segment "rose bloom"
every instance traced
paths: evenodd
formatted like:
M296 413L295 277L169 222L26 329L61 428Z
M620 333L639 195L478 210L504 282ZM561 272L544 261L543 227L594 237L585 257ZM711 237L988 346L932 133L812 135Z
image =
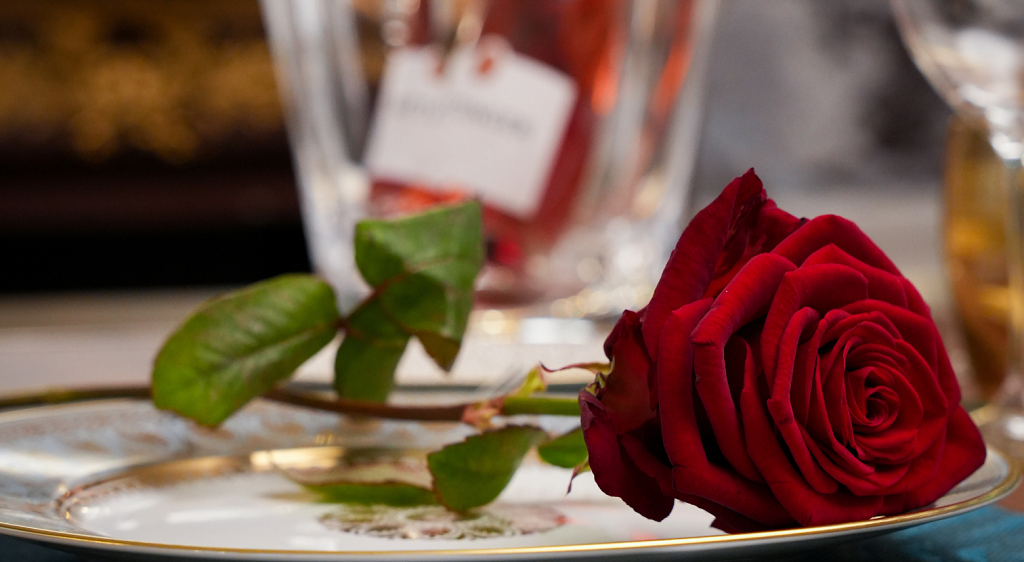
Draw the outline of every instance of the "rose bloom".
M682 235L648 305L641 312L625 311L604 345L612 369L580 394L584 435L595 480L605 493L619 497L642 515L658 521L668 516L677 498L716 515L715 525L728 531L831 524L902 512L931 504L984 463L986 452L980 433L961 406L959 388L939 334L920 295L877 246L852 223L835 215L797 220L767 199L760 180L751 170L728 185L716 200L696 215Z

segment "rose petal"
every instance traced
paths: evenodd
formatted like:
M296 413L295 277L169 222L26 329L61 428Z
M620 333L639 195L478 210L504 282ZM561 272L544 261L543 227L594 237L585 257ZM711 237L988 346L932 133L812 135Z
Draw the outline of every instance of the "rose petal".
M805 526L829 524L871 518L882 506L882 497L858 498L843 490L830 494L821 494L813 490L804 478L794 468L774 435L765 410L764 402L760 395L755 373L751 369L741 394L741 405L747 449L777 499L798 523Z
M720 505L699 496L681 493L674 488L671 468L660 462L640 440L628 434L621 437L620 442L622 448L642 471L656 479L660 486L663 494L689 503L715 516L712 526L729 533L766 531L768 527Z
M901 333L889 318L880 312L868 309L857 308L858 303L869 302L881 302L879 301L860 301L839 309L849 314L843 318L835 317L835 321L829 324L827 332L823 336L822 341L827 342L837 339L843 334L853 329L858 325L865 323L871 323L883 329L890 336L883 341L890 342L895 338L903 339Z
M899 493L901 494L884 495L884 502L879 515L890 515L902 513L907 510L905 498L905 494Z
M806 426L811 406L812 396L816 390L814 386L817 378L819 358L818 353L822 343L823 336L831 324L842 320L851 315L841 310L828 311L819 322L813 334L807 341L800 344L797 353L797 359L794 366L795 370L800 368L801 376L794 376L792 383L791 402L797 420L802 426ZM765 370L767 378L768 370L766 366Z
M711 299L705 299L676 310L666 323L657 365L659 398L663 439L666 452L673 465L673 477L676 489L683 494L697 495L765 525L776 527L792 522L791 518L772 495L767 486L750 481L729 468L709 463L696 420L693 372L693 347L689 334L711 306Z
M731 335L753 319L765 316L786 274L797 268L786 259L770 254L760 254L750 260L731 282L725 291L715 299L711 308L698 324L692 337L698 345L716 345L722 347Z
M840 455L855 454L860 459L860 451L856 451L856 443L854 439L852 423L847 406L846 389L846 372L847 366L846 359L852 346L858 343L855 338L848 331L835 345L831 354L831 360L825 363L831 367L827 369L822 368L822 394L826 408L824 413L829 425L827 434L831 440L833 450Z
M872 360L866 360L865 356L873 357L877 354L862 353L863 347L855 351L853 361L858 365L867 365L847 372L847 386L848 406L855 425L859 444L864 445L863 436L881 432L891 427L898 417L901 405L898 393L890 388L896 382L888 362L876 362Z
M620 441L622 448L635 462L636 466L650 476L656 479L660 486L664 495L673 496L712 514L716 519L712 526L731 533L760 531L768 529L765 525L756 522L738 513L699 496L682 493L675 489L672 478L672 469L659 461L641 441L633 436L628 434L621 437Z
M657 357L659 336L665 323L672 312L682 306L700 299L710 284L728 243L733 240L745 240L748 233L755 225L760 209L767 199L760 180L751 168L742 176L733 180L714 201L695 215L682 234L664 270L651 299L644 312L644 338L652 357ZM742 254L744 248L730 250Z
M986 449L980 433L963 408L956 405L949 420L945 437L942 442L945 446L935 476L922 486L906 491L906 509L914 509L931 504L980 467L985 461Z
M617 435L611 428L604 413L600 402L584 389L580 394L581 420L584 438L589 455L589 461L596 483L605 494L622 498L624 502L644 517L659 521L665 518L671 511L675 499L663 495L657 479L652 478L639 469L629 457L622 454Z
M750 260L720 295L692 332L691 339L695 345L693 366L697 390L706 410L719 447L730 464L746 478L760 483L761 478L743 447L743 432L738 415L738 406L731 395L726 364L726 346L733 332L754 318L765 315L784 276L796 267L783 258L769 254L761 254ZM737 387L743 386L741 378Z
M949 415L949 403L923 358L919 355L915 349L904 341L896 341L895 352L908 360L908 367L903 373L906 377L910 387L919 399L923 411L921 420L918 425L917 443L915 449L911 452L911 456L917 456L930 446L931 442L940 438L942 433L941 429ZM906 403L906 395L901 392L901 399Z
M791 320L784 333L780 344L779 363L774 384L770 384L772 394L767 403L768 409L775 424L798 468L808 483L816 492L826 494L834 493L838 488L838 483L820 468L810 453L794 414L792 404L792 386L798 342L807 329L815 327L820 317L818 312L810 308L802 308Z
M951 417L956 407L961 401L961 390L948 356L944 343L938 333L937 328L933 328L937 350L937 369L935 372L937 379L939 385L947 399L948 409Z
M884 301L903 308L907 308L907 297L904 288L904 278L895 276L891 273L869 265L853 257L834 244L828 244L810 255L800 266L804 267L820 264L831 263L845 265L854 269L864 275L868 282L868 298Z
M656 416L651 387L652 364L645 348L640 328L640 321L637 313L627 310L623 314L612 333L606 341L606 351L611 362L611 370L607 376L598 397L613 429L618 435L636 428Z
M693 375L692 371L693 345L689 338L690 333L712 304L712 299L705 299L680 308L670 317L662 336L668 348L661 351L657 365L657 372L661 423L665 449L673 465L681 465L691 461L698 455L707 460L697 424L693 401Z
M895 491L894 487L898 485L909 474L912 466L909 462L896 465L879 465L873 466L862 464L869 469L861 473L851 470L851 464L840 459L832 450L825 449L813 441L809 441L808 446L815 458L826 472L837 480L853 495L863 497L871 497L884 495Z
M639 469L657 481L663 495L674 498L675 492L672 481L671 468L653 454L647 444L633 434L619 435L619 443L621 447Z
M801 427L806 433L808 448L822 467L828 473L841 482L845 479L847 473L857 475L867 475L873 472L874 468L860 461L854 453L846 448L839 440L833 430L826 394L825 379L829 369L845 369L845 363L836 359L826 360L819 359L818 369L807 374L813 378L811 400L806 424ZM842 354L840 349L834 349L833 356Z
M800 266L811 254L829 244L833 244L861 262L901 277L900 272L887 256L852 222L834 215L823 215L810 220L778 245L773 251Z
M823 314L867 297L867 279L854 269L842 265L824 264L797 269L786 274L776 293L765 321L761 339L762 358L766 377L770 381L774 379L779 343L788 320L801 308L810 307Z
M933 322L928 318L913 312L882 301L867 299L859 302L854 302L842 308L851 314L872 313L881 314L898 332L899 338L906 341L917 350L918 354L926 361L932 371L936 373L938 366L939 348L937 342L940 338Z
M911 311L924 317L931 319L930 309L911 282L905 278L900 279L904 286L904 291L908 301L907 308Z
M760 249L765 252L769 252L809 220L805 218L798 218L778 208L773 200L768 199L761 208L755 228L755 232L764 239Z

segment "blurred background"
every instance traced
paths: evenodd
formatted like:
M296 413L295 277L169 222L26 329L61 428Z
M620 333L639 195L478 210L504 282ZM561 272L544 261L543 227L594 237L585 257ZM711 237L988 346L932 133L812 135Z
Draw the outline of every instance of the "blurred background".
M154 0L144 3L121 0L8 0L0 5L0 264L0 293L12 295L57 291L233 285L309 268L284 124L256 0ZM898 190L923 200L938 190L948 110L919 74L903 49L887 2L880 0L775 0L722 0L712 49L704 127L695 176L692 208L697 208L746 168L755 167L775 199L814 212L813 197L839 190ZM922 208L924 220L932 220L935 209Z
M0 4L0 260L3 264L0 292L17 292L245 283L284 271L308 269L289 154L274 78L256 0L178 1L13 1Z
M145 382L155 349L192 306L222 290L285 272L310 270L293 169L272 65L256 0L7 0L0 4L0 387L6 389L81 382L114 384ZM688 210L700 209L736 176L753 166L778 204L796 215L840 214L857 222L892 258L928 300L947 339L955 368L969 385L973 371L958 325L943 259L943 165L950 111L925 81L904 50L887 0L720 0L711 51L703 120Z

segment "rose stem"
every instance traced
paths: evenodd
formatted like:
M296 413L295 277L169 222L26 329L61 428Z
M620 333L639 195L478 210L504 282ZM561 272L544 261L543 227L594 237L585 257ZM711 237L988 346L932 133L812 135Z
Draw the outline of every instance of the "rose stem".
M278 388L264 394L263 398L284 403L337 413L379 418L421 421L460 421L466 408L477 405L476 402L434 406L400 406L340 398L319 398L312 395ZM150 398L150 386L120 386L84 389L55 389L40 393L32 393L0 399L0 409L62 403L78 401L114 398ZM505 399L500 413L504 415L531 414L578 416L580 412L576 398L541 396L509 397Z
M127 385L129 386L117 386L79 389L67 388L54 388L41 392L30 392L11 396L0 399L0 409L56 404L78 401L114 398L151 398L150 386Z
M461 404L437 406L397 406L373 402L340 398L320 398L307 394L277 388L265 393L262 397L274 401L321 410L345 414L358 415L370 417L422 421L461 421L464 410L472 404Z
M398 406L372 402L339 398L324 399L305 394L278 388L263 394L264 398L280 402L340 413L382 418L424 421L461 421L463 414L467 408L477 405L478 402L436 406ZM572 398L541 396L529 396L527 397L507 397L504 401L500 413L504 415L535 414L579 416L580 412L577 400Z

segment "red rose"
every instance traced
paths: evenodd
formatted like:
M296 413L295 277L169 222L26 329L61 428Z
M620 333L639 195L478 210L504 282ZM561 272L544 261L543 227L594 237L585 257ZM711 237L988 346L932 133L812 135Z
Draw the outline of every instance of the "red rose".
M644 516L661 521L678 498L715 514L717 526L730 530L830 524L901 512L930 504L979 467L987 454L981 436L960 404L960 390L927 305L889 259L853 223L832 215L801 221L774 207L752 169L732 182L717 199L695 216L678 242L649 305L639 312L626 311L604 345L612 363L612 371L580 394L584 434L595 479L604 492L619 497Z

